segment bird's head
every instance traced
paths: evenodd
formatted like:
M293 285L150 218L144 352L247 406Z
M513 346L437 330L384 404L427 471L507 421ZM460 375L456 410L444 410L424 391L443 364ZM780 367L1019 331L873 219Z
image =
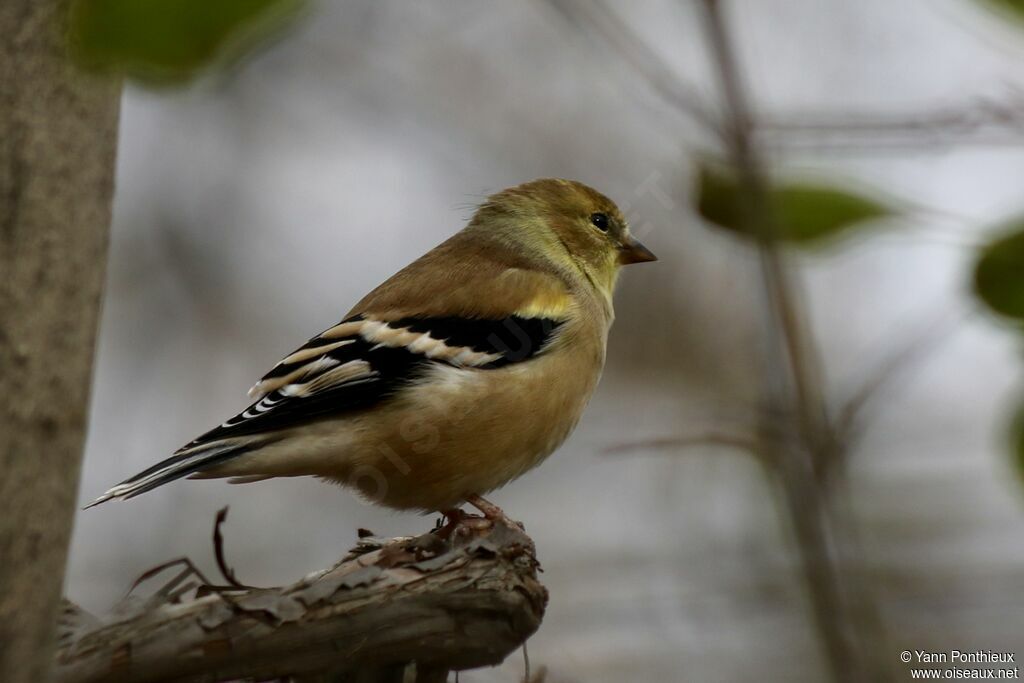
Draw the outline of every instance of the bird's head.
M630 234L628 223L614 202L588 186L576 181L560 179L539 179L510 188L491 196L480 208L471 224L473 228L487 230L512 246L541 255L548 260L578 272L589 280L609 298L619 270L624 265L657 260L656 256Z

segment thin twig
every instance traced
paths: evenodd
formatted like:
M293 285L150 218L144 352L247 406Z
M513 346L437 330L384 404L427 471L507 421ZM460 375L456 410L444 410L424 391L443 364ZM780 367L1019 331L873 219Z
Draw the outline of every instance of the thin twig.
M217 513L214 530L214 544L218 567L230 585L218 585L212 583L190 558L183 557L165 562L144 572L129 588L125 596L129 595L141 584L173 566L184 566L183 570L177 574L160 588L149 600L161 602L175 602L183 595L195 588L197 595L215 594L237 614L242 614L272 626L275 622L271 616L256 610L248 610L242 607L229 594L244 591L260 590L259 588L246 586L236 581L232 571L226 567L222 552L222 539L219 533L219 526L227 516L227 506ZM189 576L196 576L201 583L180 585Z
M702 104L702 99L696 91L682 81L672 68L602 0L547 0L549 4L575 27L589 26L601 37L600 45L602 49L610 47L645 80L661 98L708 130L714 132L718 130L719 122L716 116Z
M752 455L759 456L759 441L751 436L733 432L713 431L708 431L698 434L682 435L628 442L614 445L602 450L604 454L615 455L642 450L656 450L686 448L696 446L721 446L740 450Z
M894 349L877 362L875 368L867 373L867 377L840 405L834 428L837 438L848 443L854 438L855 426L864 413L868 404L899 377L921 363L954 331L963 319L963 315L951 315L944 310L937 318L929 320L918 327L914 333L910 334L905 342Z
M213 532L213 541L215 560L219 571L227 584L237 589L250 590L256 589L256 587L246 585L239 582L236 577L234 570L228 566L225 557L223 547L224 543L220 528L227 518L229 506L226 506L217 511Z
M876 653L865 640L871 636L857 625L876 624L864 595L854 593L840 567L837 553L842 552L821 476L822 464L838 460L844 448L831 431L822 395L819 361L808 330L803 325L790 278L774 239L780 233L768 197L768 183L751 138L753 124L734 51L731 47L719 0L703 0L706 30L727 110L724 143L730 151L744 195L741 217L749 233L758 235L760 261L772 334L767 335L770 354L766 366L766 404L762 416L762 432L767 435L775 428L773 415L796 414L798 430L779 442L766 436L761 443L777 466L772 468L783 488L817 622L835 679L849 683L882 679Z
M767 118L758 123L754 133L763 138L781 138L786 146L806 144L821 144L821 138L837 137L848 139L845 143L860 146L899 146L978 143L1024 144L1024 93L1012 88L1003 99L989 97L977 98L969 104L944 107L931 111L907 114L882 112L840 113L790 113Z
M187 576L193 575L199 578L203 586L213 591L226 591L234 589L229 586L219 586L212 584L191 560L187 557L181 557L160 564L146 571L133 582L126 593L125 598L143 583L170 568L176 566L184 566L183 571L178 574L157 591L158 595L165 594L174 588Z
M743 218L752 234L760 234L759 253L772 324L785 346L784 367L788 366L796 396L795 405L805 440L812 444L820 441L820 431L825 420L820 394L815 390L820 383L819 362L798 314L792 284L775 241L780 232L768 198L768 186L762 164L751 141L752 117L747 105L739 68L729 43L717 0L705 0L707 30L727 108L727 122L724 128L724 144L730 149L747 201L743 203Z
M196 588L197 595L211 593L217 596L237 614L242 614L266 623L273 624L274 620L262 612L243 609L228 593L246 589L233 586L221 586L213 584L187 556L160 564L143 573L130 587L124 597L131 594L137 587L170 567L180 565L185 568L166 583L150 598L150 602L165 603L175 602L184 594ZM201 582L197 585L193 583L181 585L188 576L195 576Z

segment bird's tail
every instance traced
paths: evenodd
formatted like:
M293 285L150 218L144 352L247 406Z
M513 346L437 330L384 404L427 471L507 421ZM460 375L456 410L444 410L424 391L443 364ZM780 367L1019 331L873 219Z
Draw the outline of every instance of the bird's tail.
M168 458L113 487L85 507L86 509L112 499L124 500L146 492L162 485L213 467L252 449L256 446L252 441L242 440L221 440L184 448Z

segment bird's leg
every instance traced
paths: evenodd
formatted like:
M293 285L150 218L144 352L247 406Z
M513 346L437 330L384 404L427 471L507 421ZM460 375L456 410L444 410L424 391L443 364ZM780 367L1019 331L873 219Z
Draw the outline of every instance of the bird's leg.
M478 495L473 494L466 497L466 502L476 508L483 513L486 518L493 520L506 518L505 513L497 506Z
M446 526L457 524L459 522L467 515L461 508L452 508L438 511L442 514L445 525Z
M525 529L520 522L513 520L506 515L502 509L478 495L473 494L466 497L466 502L476 508L485 515L483 516L492 522L501 521L507 526Z
M442 517L434 531L434 533L444 539L447 539L452 533L465 519L467 515L464 511L459 508L452 508L439 511Z

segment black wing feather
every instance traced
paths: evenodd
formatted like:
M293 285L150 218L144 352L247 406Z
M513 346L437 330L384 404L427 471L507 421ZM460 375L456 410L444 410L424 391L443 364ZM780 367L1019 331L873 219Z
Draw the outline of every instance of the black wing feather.
M486 369L498 368L528 359L540 352L561 322L546 318L527 318L516 316L500 319L470 319L454 317L432 318L406 318L389 323L393 327L404 327L414 332L429 333L433 338L443 340L451 345L469 348L480 352L501 354L501 358L479 367Z
M387 399L405 385L418 379L430 365L446 362L410 351L407 347L389 347L357 337L346 340L317 336L298 350L311 349L344 341L349 342L324 353L289 364L282 363L265 375L264 379L282 377L326 357L339 362L366 361L373 374L302 396L286 395L280 389L274 390L222 425L200 436L184 448L188 448L226 438L259 433L295 426L331 415L368 409ZM500 358L475 367L481 370L495 369L532 358L544 349L561 323L552 319L511 316L503 319L469 319L453 317L431 318L408 318L387 322L388 327L426 334L449 345L489 354L500 354ZM362 321L360 315L342 322ZM295 381L311 381L308 376Z
M280 429L315 420L329 414L357 411L370 408L390 396L403 385L416 379L429 361L425 357L410 353L402 348L376 348L361 339L325 355L334 358L356 354L356 358L368 361L376 374L304 397L286 396L278 389L252 404L243 412L193 441L189 446L208 441ZM257 407L266 402L274 404L268 409L257 412Z

